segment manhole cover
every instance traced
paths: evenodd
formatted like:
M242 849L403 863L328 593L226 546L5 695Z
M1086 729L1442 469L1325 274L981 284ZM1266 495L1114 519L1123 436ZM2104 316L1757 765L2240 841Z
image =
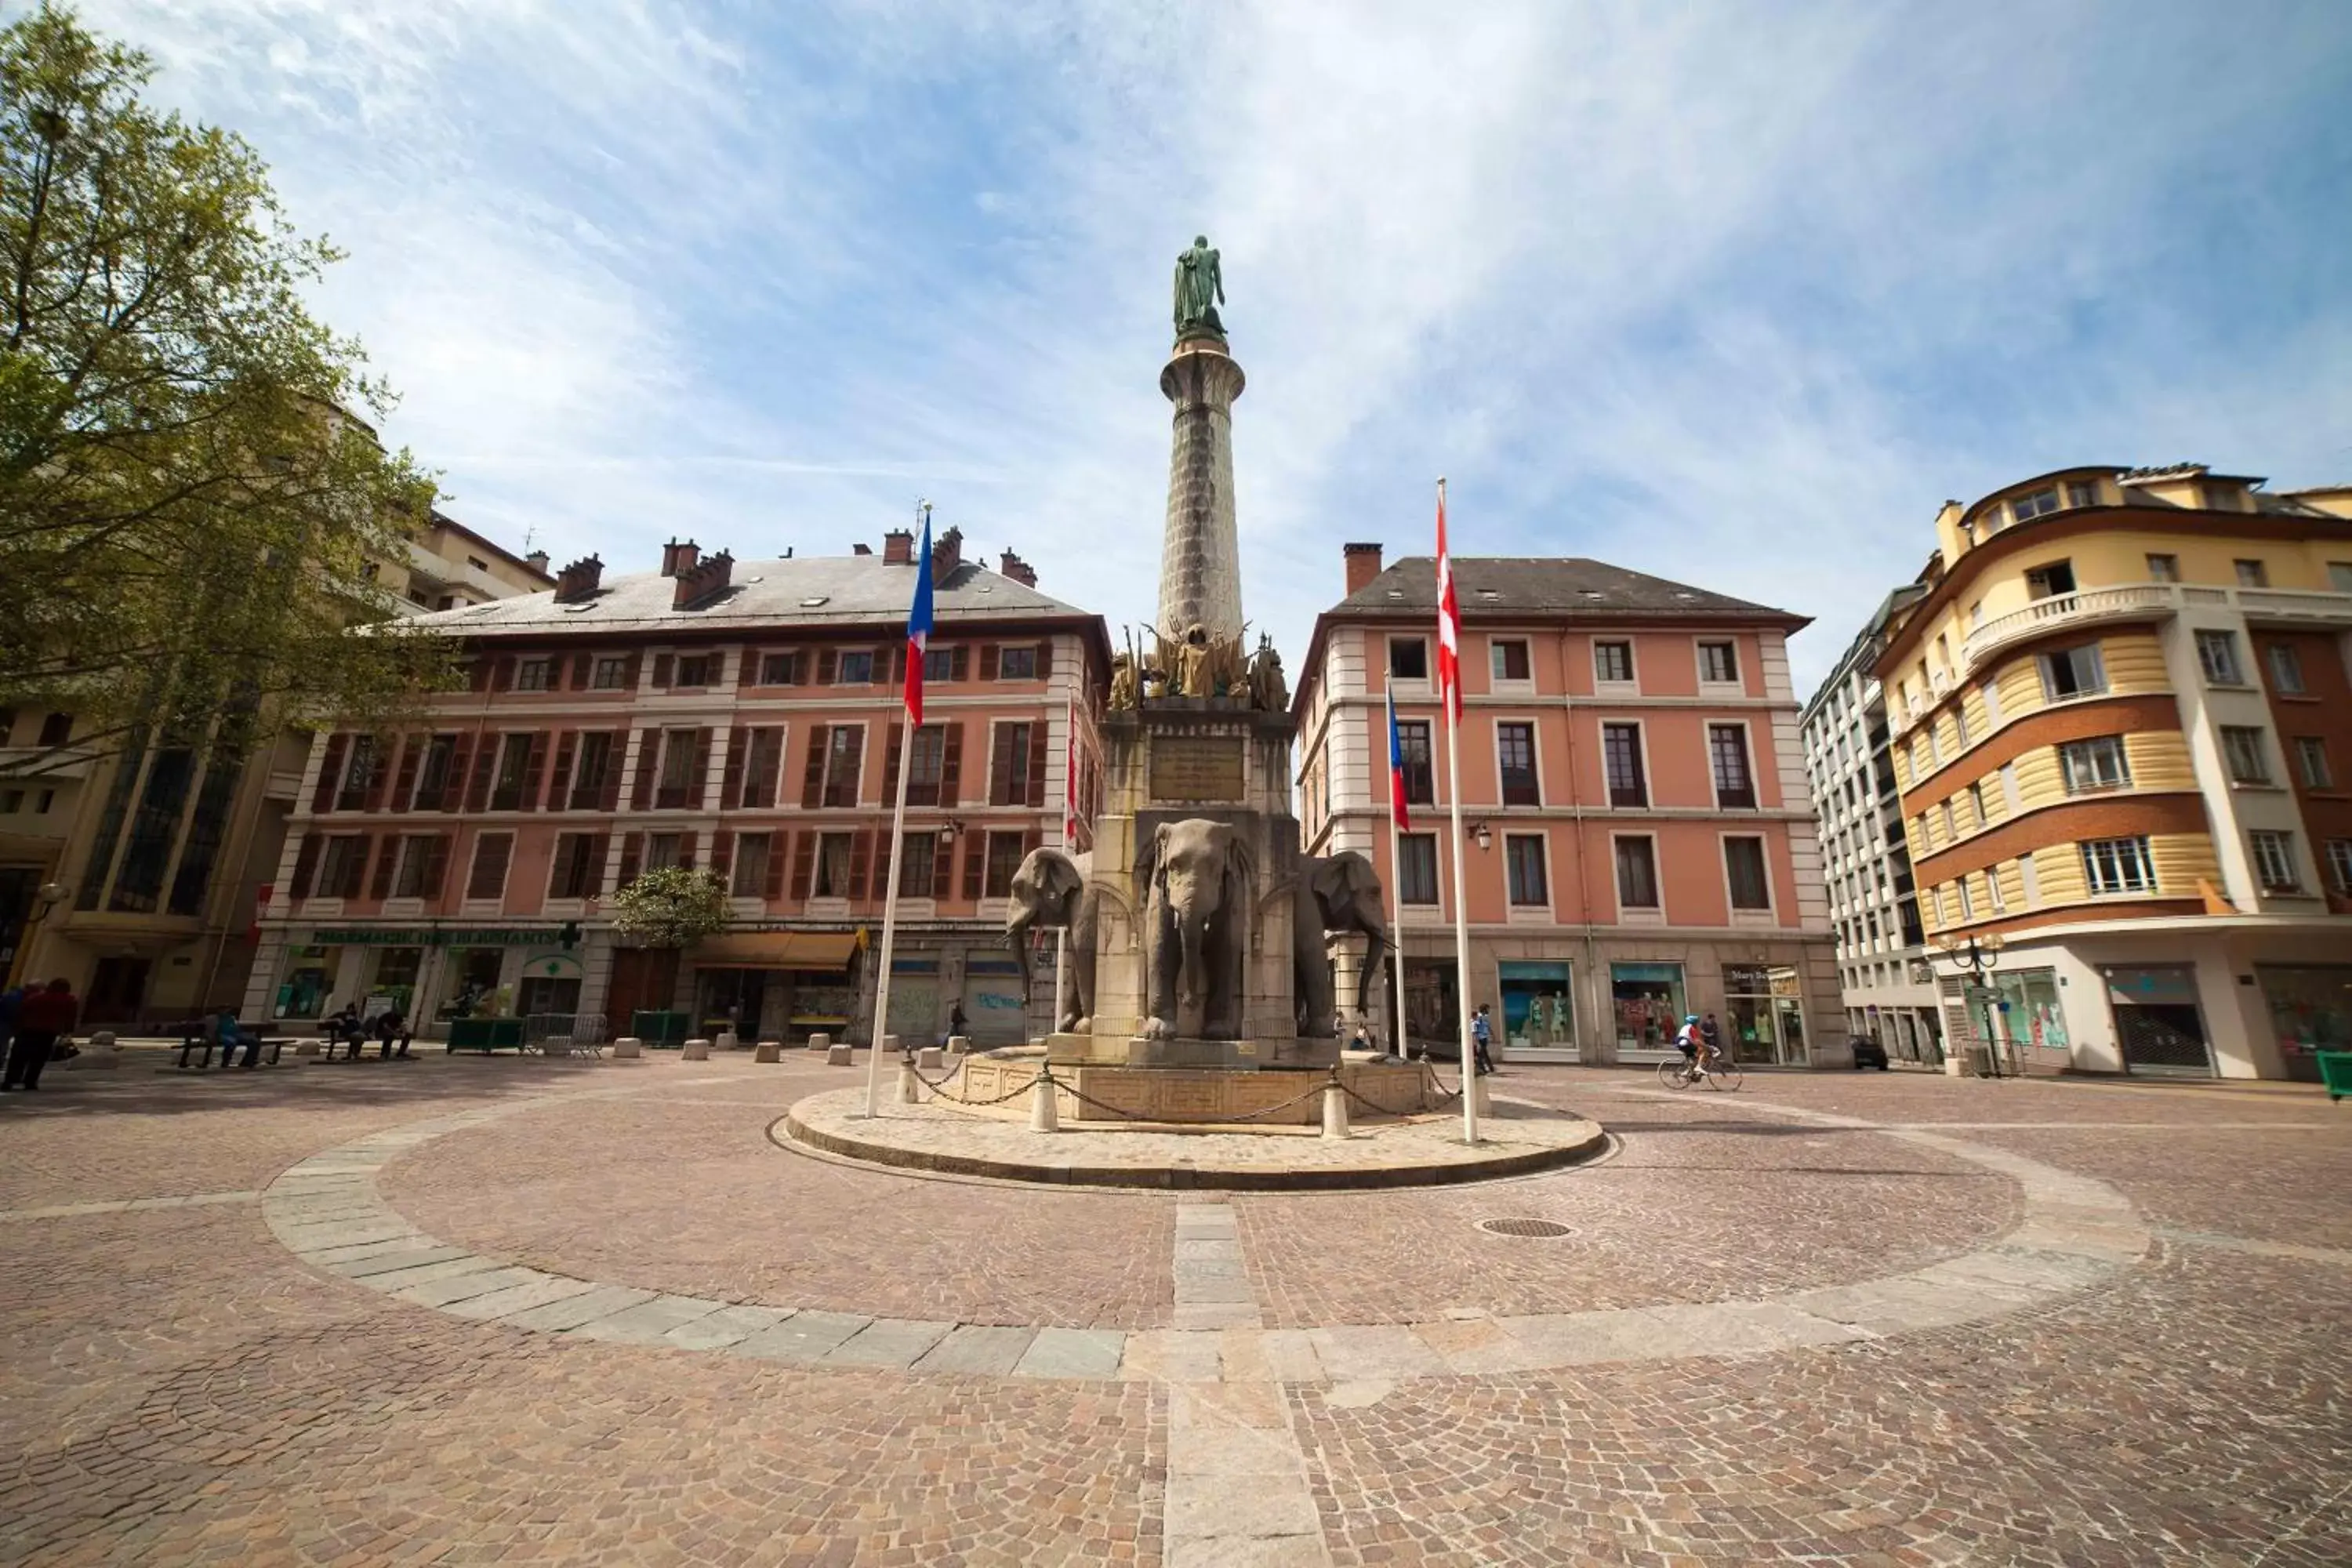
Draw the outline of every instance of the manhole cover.
M1524 1217L1496 1217L1477 1221L1477 1228L1493 1235L1523 1238L1553 1238L1574 1235L1574 1227L1553 1220Z

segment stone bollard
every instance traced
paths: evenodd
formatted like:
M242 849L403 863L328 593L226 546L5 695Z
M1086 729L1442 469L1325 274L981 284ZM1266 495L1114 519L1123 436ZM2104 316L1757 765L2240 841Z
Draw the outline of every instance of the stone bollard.
M121 1066L122 1055L117 1045L117 1037L112 1030L97 1030L89 1036L81 1053L70 1065L91 1069L117 1069Z
M613 1041L613 1055L615 1059L639 1058L642 1054L642 1040L635 1037L621 1037Z
M1322 1136L1327 1139L1347 1139L1350 1134L1346 1092L1339 1083L1333 1082L1326 1086L1323 1100Z
M970 1047L969 1037L962 1035L950 1035L948 1038L946 1049L950 1056L961 1056L969 1053Z
M940 1047L921 1047L917 1055L916 1065L923 1069L934 1071L942 1070L944 1067L943 1056Z
M296 1052L298 1058L314 1058L319 1054L320 1043L317 1039L305 1039L296 1042ZM627 1054L635 1055L634 1050Z
M1041 1075L1034 1082L1029 1131L1039 1133L1054 1133L1058 1131L1058 1114L1055 1087L1050 1079Z
M780 1058L781 1042L774 1040L764 1040L758 1043L755 1048L755 1061L759 1063L777 1063Z
M715 1048L722 1052L733 1051L740 1048L740 1039L734 1030L721 1030L712 1042Z
M810 1036L807 1047L812 1051L829 1051L833 1046L830 1033L817 1032Z
M685 1040L682 1051L682 1059L688 1061L708 1061L712 1043L709 1038L697 1037Z
M923 1099L923 1086L911 1063L902 1060L898 1075L897 1102L906 1105L919 1105Z
M826 1060L829 1066L853 1066L853 1048L849 1044L844 1044L827 1046Z

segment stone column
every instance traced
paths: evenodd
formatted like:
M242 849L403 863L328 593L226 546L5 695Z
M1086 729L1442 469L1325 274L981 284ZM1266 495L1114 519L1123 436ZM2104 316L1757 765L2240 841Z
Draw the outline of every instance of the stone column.
M1160 389L1174 405L1172 445L1157 621L1162 634L1177 638L1196 622L1213 638L1239 638L1243 628L1234 484L1231 406L1244 390L1245 376L1220 342L1192 338L1180 343L1160 375Z

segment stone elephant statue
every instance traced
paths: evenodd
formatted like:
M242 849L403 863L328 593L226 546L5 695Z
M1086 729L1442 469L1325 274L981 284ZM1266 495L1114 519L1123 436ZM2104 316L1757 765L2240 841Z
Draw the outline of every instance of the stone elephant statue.
M1140 856L1137 877L1148 892L1145 919L1147 996L1144 1038L1238 1039L1244 1017L1244 963L1255 869L1250 847L1234 826L1201 818L1161 824Z
M1294 943L1294 992L1300 1037L1331 1038L1338 1027L1334 976L1326 941L1328 931L1360 932L1370 939L1359 978L1355 1006L1360 1015L1367 1013L1388 940L1382 917L1382 888L1372 862L1363 854L1351 850L1327 857L1302 857L1295 886Z
M1054 1027L1064 1033L1083 1032L1089 1027L1094 1009L1097 895L1076 863L1059 849L1041 847L1029 852L1013 878L1005 941L1022 961L1024 1005L1028 1001L1031 968L1025 949L1032 929L1066 929L1070 996Z

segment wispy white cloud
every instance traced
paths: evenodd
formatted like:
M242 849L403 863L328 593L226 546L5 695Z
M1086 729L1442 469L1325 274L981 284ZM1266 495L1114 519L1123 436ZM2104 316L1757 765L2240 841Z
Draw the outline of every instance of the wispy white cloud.
M446 468L457 510L500 534L637 562L672 531L738 549L838 550L894 522L924 493L986 548L1015 545L1069 596L1130 621L1150 608L1166 458L1166 279L1176 249L1204 228L1224 250L1235 348L1252 380L1236 418L1248 607L1293 649L1338 586L1340 540L1425 549L1431 478L1450 474L1465 549L1591 552L1818 616L1798 663L1817 673L1890 584L1917 568L1936 502L2070 460L2152 460L2186 453L2304 482L2352 469L2343 353L2352 327L2326 194L2351 163L2352 16L2331 5L1726 8L1594 4L1158 6L1087 0L1018 8L936 0L762 8L521 0L105 0L92 17L158 49L167 95L248 132L273 159L299 218L352 248L326 300L406 395L390 435Z

